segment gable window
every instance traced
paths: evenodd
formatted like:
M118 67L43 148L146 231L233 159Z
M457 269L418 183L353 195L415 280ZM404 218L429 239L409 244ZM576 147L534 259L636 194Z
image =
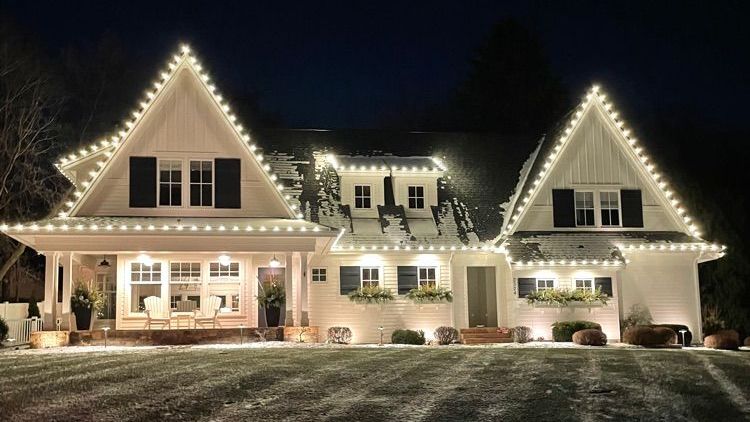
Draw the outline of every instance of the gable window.
M414 209L422 209L425 207L424 198L424 186L408 186L408 204L409 208Z
M600 193L601 226L620 226L619 192L615 191L605 191Z
M594 192L588 191L575 191L575 204L576 226L581 227L587 227L596 225L595 223Z
M354 185L355 197L355 208L360 209L367 209L371 208L371 185Z
M325 283L327 280L327 269L325 268L312 268L311 277L311 281L314 283Z
M536 282L536 287L537 291L540 291L552 289L555 287L555 280L553 279L537 279Z
M418 267L418 283L420 288L425 286L436 287L436 267Z
M378 287L380 282L379 277L379 272L380 272L378 267L363 267L361 271L361 279L362 287Z
M190 206L204 206L209 207L213 205L213 162L209 160L190 160Z
M179 160L159 160L159 206L181 206L182 188L182 180L181 176L182 168L182 162Z
M575 290L592 291L593 291L594 287L594 283L592 279L575 279Z

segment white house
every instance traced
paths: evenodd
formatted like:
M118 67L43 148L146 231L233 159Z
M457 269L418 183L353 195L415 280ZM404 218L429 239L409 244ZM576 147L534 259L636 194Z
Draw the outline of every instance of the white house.
M490 205L507 201L504 213L491 213L487 224L477 222L479 207L470 208L451 186L457 177L444 157L341 153L326 141L338 136L343 144L362 145L357 137L384 138L386 133L291 130L249 132L240 123L188 47L183 47L121 128L111 136L62 158L56 165L75 187L53 216L40 221L3 224L2 231L46 256L46 283L43 313L48 328L60 317L66 329L73 324L69 298L76 279L95 279L105 292L108 306L99 322L121 330L146 329L145 297L158 296L165 309L177 310L180 302L199 307L210 296L221 297L220 327L261 326L266 323L257 303L258 284L272 274L285 282L288 299L284 315L285 325L346 326L352 329L355 342L376 342L382 327L386 338L396 328L422 329L429 334L438 326L471 327L530 326L535 336L549 338L553 321L583 319L599 322L610 338L620 338L620 321L633 304L647 305L657 323L686 324L700 340L701 319L697 264L723 256L724 248L706 241L603 94L595 86L562 126L544 138L526 161L513 164L521 179L508 181L508 196L489 199ZM547 288L600 289L611 297L607 305L559 308L528 305L525 295ZM381 306L352 304L346 294L364 285L378 285L398 293L395 301ZM452 289L453 303L413 304L403 294L427 284ZM431 142L431 134L402 134L405 144ZM481 182L468 178L460 182L480 192ZM289 150L271 149L271 145L286 145Z

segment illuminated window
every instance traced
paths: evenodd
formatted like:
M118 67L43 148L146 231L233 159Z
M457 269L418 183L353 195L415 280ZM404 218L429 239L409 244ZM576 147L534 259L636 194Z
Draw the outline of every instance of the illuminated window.
M149 266L139 262L132 262L130 266L130 312L145 312L145 298L152 296L162 298L161 290L162 286L161 269L161 262L155 262Z

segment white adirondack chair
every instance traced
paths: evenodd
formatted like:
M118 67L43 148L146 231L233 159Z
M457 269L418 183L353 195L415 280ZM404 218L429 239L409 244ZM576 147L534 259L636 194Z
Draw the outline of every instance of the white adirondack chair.
M171 329L171 319L169 313L164 308L161 298L154 296L150 296L144 299L145 311L147 318L147 328L150 329L152 324L162 324L162 330L165 324Z
M198 324L211 324L212 328L216 328L216 325L219 324L218 317L221 305L221 299L217 296L211 296L208 297L204 304L202 302L200 310L196 309L194 312L194 322L196 329Z

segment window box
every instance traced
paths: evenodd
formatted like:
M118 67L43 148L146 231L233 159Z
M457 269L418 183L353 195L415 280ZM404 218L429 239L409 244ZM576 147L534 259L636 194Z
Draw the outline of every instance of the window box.
M599 289L593 290L575 290L551 288L549 289L539 290L526 295L526 299L527 303L534 306L559 307L580 306L579 303L586 307L590 307L606 305L610 297Z

